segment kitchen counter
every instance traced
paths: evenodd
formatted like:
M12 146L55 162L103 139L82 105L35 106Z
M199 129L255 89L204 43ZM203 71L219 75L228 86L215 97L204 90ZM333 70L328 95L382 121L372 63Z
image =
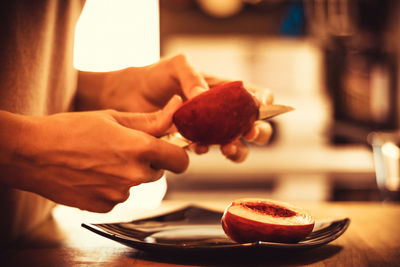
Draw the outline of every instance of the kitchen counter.
M348 217L352 220L346 232L336 240L326 245L313 249L300 252L266 253L254 255L246 253L238 253L227 255L186 255L176 254L162 255L135 250L95 234L81 227L81 222L106 222L115 221L119 219L124 221L167 211L190 203L179 201L165 201L155 210L119 210L120 214L114 214L114 216L92 214L60 206L54 215L54 219L50 220L37 229L23 240L1 252L1 266L69 266L94 264L102 266L212 266L220 265L231 266L264 266L268 265L293 266L400 266L400 229L398 225L400 221L400 203L360 202L346 202L294 203L310 211L316 219L340 218ZM221 210L229 203L225 201L201 201L201 206ZM61 213L59 208L64 209ZM200 204L195 202L191 204Z

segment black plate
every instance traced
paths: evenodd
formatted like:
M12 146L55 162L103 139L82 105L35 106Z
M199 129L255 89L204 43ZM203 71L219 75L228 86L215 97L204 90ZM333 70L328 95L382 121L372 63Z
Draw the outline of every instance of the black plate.
M303 240L294 244L258 241L253 243L239 244L232 241L226 236L221 226L220 220L222 213L194 206L189 206L178 210L154 217L134 221L127 223L91 224L82 223L82 227L86 228L100 235L134 248L147 251L173 252L188 251L214 251L249 250L293 250L308 249L320 246L328 243L336 239L344 233L349 225L351 219L347 218L338 220L316 221L313 232Z

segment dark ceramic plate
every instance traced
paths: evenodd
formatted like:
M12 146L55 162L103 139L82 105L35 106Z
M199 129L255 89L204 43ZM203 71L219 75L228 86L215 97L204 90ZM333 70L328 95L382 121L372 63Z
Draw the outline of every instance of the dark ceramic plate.
M134 221L127 223L93 224L87 224L83 223L82 227L86 228L100 235L126 245L140 250L168 252L191 251L195 252L202 251L221 251L244 250L293 250L308 249L320 246L328 243L336 239L344 233L349 225L350 219L346 218L337 220L320 221L316 221L315 226L312 233L303 240L294 244L290 244L258 241L253 243L239 244L232 241L226 236L221 226L220 220L222 216L222 213L194 206L188 206L188 207L154 217Z

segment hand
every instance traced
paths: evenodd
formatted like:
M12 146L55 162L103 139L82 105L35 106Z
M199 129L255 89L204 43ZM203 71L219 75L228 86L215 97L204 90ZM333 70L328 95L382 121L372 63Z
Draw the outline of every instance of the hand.
M58 203L76 207L86 210L98 212L106 212L112 209L116 204L124 201L128 198L130 187L159 179L165 170L179 173L184 171L188 165L188 157L185 150L154 137L161 135L170 127L173 113L183 101L178 97L173 97L163 110L147 114L118 112L113 110L86 112L62 113L50 116L36 117L28 117L17 115L10 115L18 118L10 121L21 121L16 125L23 125L24 132L18 136L7 135L8 132L0 131L0 138L15 141L7 143L13 147L3 147L0 156L1 162L7 164L0 164L0 169L4 177L9 177L7 181L1 181L14 187L37 193ZM5 162L5 151L9 151L8 155L17 154ZM0 115L0 123L4 121Z
M179 55L174 57L164 59L155 64L149 66L138 68L129 68L114 72L102 74L90 73L81 72L80 78L78 95L82 103L93 108L112 108L120 110L135 112L148 112L157 110L163 107L175 93L185 99L189 99L212 87L227 81L212 76L202 75L193 68L184 55ZM261 121L257 121L249 132L242 137L251 142L260 143L264 143L268 141L272 133L272 128L268 123ZM221 147L221 151L227 158L236 162L241 162L247 157L248 151L246 146L239 139L232 143ZM247 88L255 97L262 104L272 103L273 99L272 95L269 91L252 88ZM190 148L199 154L208 152L208 147L194 145Z
M79 72L78 95L78 108L86 110L89 109L106 109L110 108L122 111L135 112L150 112L158 110L163 107L170 99L175 94L179 95L185 100L191 98L200 93L209 89L208 85L201 74L196 71L189 63L186 57L182 55L179 55L174 57L161 60L155 64L143 67L132 67L117 71L101 73L87 72Z

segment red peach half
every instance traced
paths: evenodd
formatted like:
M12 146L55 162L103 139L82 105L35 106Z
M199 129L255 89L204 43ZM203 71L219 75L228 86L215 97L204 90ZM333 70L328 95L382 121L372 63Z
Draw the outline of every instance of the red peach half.
M314 220L310 214L303 210L287 203L268 199L250 198L243 198L236 200L229 204L225 210L221 220L223 229L228 236L234 241L241 243L248 243L260 241L288 243L295 243L300 241L312 232L314 225Z

